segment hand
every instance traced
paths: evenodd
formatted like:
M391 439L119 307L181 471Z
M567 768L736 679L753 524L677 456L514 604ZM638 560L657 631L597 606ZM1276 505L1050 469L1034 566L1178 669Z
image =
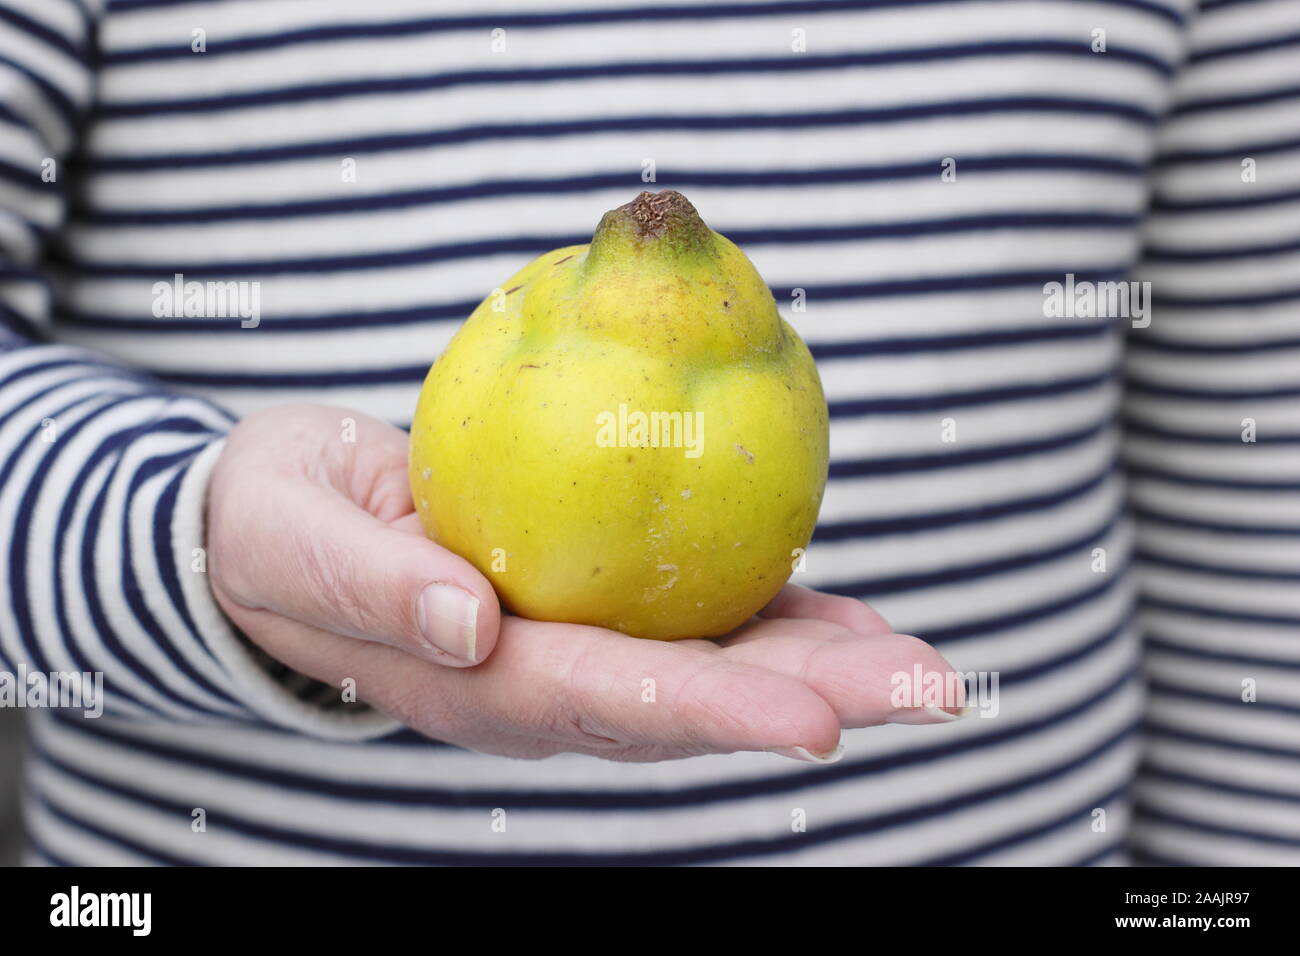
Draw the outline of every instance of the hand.
M352 677L363 700L431 737L484 752L525 758L573 751L630 762L749 750L772 751L805 760L835 760L841 729L891 722L922 723L951 719L961 700L948 709L892 706L890 675L914 670L949 675L953 670L936 651L916 638L894 634L883 619L863 603L790 585L758 616L724 639L665 642L633 639L604 629L502 616L492 586L472 565L424 537L408 491L406 433L356 412L320 406L283 406L249 416L232 431L211 478L208 509L210 580L216 599L235 625L272 656L299 671L337 686ZM355 442L342 441L343 420L355 420Z

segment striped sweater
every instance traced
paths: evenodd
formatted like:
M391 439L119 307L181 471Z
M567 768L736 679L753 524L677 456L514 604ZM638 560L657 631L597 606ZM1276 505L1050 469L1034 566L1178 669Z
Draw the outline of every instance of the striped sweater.
M1083 864L1300 862L1300 19L1300 5L1279 0L1000 2L993 0L575 0L561 8L514 1L0 0L0 670L103 672L105 712L33 711L25 794L31 861L74 864L451 863ZM319 400L408 425L423 372L476 302L536 253L585 240L599 215L646 188L678 188L751 257L818 360L832 415L830 484L802 581L872 602L897 628L933 642L959 670L999 674L997 713L935 727L889 726L846 733L843 762L809 767L754 753L632 766L571 755L534 763L490 757L432 742L257 653L219 613L199 564L206 478L236 417L275 403ZM1150 281L1150 325L1045 309L1045 286L1068 282ZM158 309L159 290L176 278L258 284L258 320Z

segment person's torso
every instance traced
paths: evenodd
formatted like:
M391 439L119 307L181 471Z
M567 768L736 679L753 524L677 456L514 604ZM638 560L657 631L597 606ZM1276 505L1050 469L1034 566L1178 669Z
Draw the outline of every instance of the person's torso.
M240 413L288 400L332 403L408 424L424 372L473 306L534 255L587 238L601 214L646 189L678 188L749 254L817 358L832 415L831 476L817 533L798 581L870 600L898 629L931 640L960 670L999 675L998 713L939 728L885 727L846 734L847 758L832 768L802 768L759 754L630 767L574 756L526 764L410 741L331 745L259 728L40 722L33 816L53 844L81 823L107 830L92 841L99 859L449 861L483 859L862 862L1092 862L1115 852L1136 711L1128 545L1114 423L1121 330L1113 320L1045 314L1044 283L1120 279L1134 262L1154 133L1182 41L1178 18L1149 5L1048 3L783 4L638 6L590 0L566 12L508 4L338 3L145 4L110 12L102 29L98 98L77 162L74 207L57 249L58 338L106 351ZM167 313L167 285L234 281L259 315ZM93 810L61 806L55 783L101 794ZM214 825L194 835L187 807L205 807ZM1096 808L1113 808L1110 835L1095 830Z

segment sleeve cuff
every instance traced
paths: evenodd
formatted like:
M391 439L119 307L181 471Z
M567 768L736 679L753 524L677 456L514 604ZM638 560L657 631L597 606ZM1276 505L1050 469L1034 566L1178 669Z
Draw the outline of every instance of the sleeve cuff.
M341 709L327 709L302 698L273 674L269 659L230 624L211 592L206 574L191 574L189 544L182 547L176 542L206 541L205 508L209 477L225 442L219 438L198 454L182 478L175 505L171 533L182 593L201 640L233 679L237 699L260 718L274 724L315 737L336 740L364 740L385 736L403 725L360 701ZM297 687L309 682L299 674L291 682Z

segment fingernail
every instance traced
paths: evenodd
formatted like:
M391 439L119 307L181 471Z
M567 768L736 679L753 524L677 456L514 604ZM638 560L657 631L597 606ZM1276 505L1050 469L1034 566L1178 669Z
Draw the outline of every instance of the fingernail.
M956 721L966 717L971 708L963 706L955 713L951 713L933 705L928 705L922 707L906 708L893 712L888 719L889 723L906 724L926 724Z
M418 602L417 623L422 641L431 649L448 654L460 660L476 664L477 616L480 603L477 597L456 586L443 584L431 584L422 591Z
M806 748L799 746L791 748L773 748L769 752L800 761L821 764L829 764L838 762L843 756L845 749L843 745L839 744L832 750L822 754L815 754Z

